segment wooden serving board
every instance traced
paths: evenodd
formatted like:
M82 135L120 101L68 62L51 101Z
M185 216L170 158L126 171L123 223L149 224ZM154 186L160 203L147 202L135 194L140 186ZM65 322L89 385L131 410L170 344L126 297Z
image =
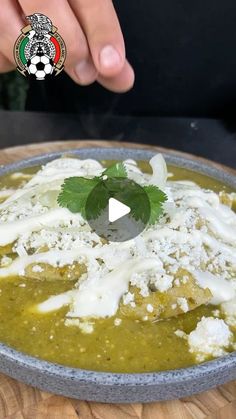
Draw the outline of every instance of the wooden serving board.
M0 373L0 419L74 419L177 419L201 419L205 418L212 419L234 419L236 416L236 381L224 385L212 390L190 397L179 400L146 404L134 404L124 405L95 403L83 401L79 401L46 393L12 379ZM134 144L110 142L106 141L72 141L48 143L16 147L2 150L0 152L0 164L7 164L28 157L46 152L52 151L65 150L71 148L96 147L134 147L154 149L161 151L164 150L157 147L143 146Z

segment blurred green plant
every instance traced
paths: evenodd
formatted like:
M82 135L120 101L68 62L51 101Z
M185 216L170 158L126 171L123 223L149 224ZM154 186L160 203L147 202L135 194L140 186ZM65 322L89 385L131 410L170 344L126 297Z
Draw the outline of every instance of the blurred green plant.
M28 87L28 81L20 74L16 71L4 74L0 74L0 109L9 110L19 111L25 109L26 99Z

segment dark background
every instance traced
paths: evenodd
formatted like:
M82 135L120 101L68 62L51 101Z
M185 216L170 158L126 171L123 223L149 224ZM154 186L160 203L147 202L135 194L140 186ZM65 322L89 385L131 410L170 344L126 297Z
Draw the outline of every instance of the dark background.
M35 82L30 91L28 108L43 111L55 111L87 113L109 113L122 115L175 116L184 116L225 118L234 117L236 108L236 5L235 0L200 0L196 1L182 0L114 0L126 42L127 55L136 72L136 82L133 90L124 95L110 93L96 84L89 87L77 87L66 77L62 77L47 83Z
M184 118L119 116L89 115L40 113L22 112L12 112L2 111L0 114L0 135L1 147L45 141L72 139L92 139L99 138L120 141L139 142L148 144L159 145L192 153L211 159L236 168L236 138L235 129L221 120L202 118Z

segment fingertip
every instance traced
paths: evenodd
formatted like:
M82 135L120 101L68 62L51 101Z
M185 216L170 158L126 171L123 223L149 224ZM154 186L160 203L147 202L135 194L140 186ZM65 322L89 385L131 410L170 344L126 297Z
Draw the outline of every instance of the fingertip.
M98 74L96 69L94 65L90 59L85 59L81 61L75 66L75 74L78 79L78 83L82 85L87 85L93 83L96 79Z
M127 78L128 82L127 86L127 90L131 90L134 86L135 82L135 73L133 68L127 60L127 73L128 77Z
M129 91L134 87L135 81L135 74L133 69L131 65L127 62L127 63L124 74L123 75L120 79L119 93L125 93Z
M101 75L105 77L111 77L116 75L119 74L124 66L125 62L125 57L115 46L111 45L107 44L109 45L106 45L100 50L98 58L98 70Z
M125 93L132 89L134 85L135 81L135 75L134 71L132 67L126 59L126 61L123 70L117 76L109 78L104 77L100 76L98 77L98 81L102 86L111 91L117 93Z

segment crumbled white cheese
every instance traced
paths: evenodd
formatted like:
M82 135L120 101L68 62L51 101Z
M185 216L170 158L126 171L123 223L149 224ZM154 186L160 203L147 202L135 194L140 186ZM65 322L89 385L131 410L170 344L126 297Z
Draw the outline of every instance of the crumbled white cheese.
M213 309L212 313L214 317L220 317L220 310L218 309L214 310Z
M175 335L181 338L187 338L187 336L185 332L179 329L177 329L174 333Z
M185 284L188 282L189 278L187 275L184 275L182 279L182 283Z
M138 273L134 272L133 272L130 279L131 285L138 287L140 289L140 293L143 297L147 297L149 294L149 285L148 287L149 282L147 279L147 272Z
M154 311L154 307L150 304L147 304L146 308L149 313L152 313Z
M94 327L93 324L92 324L88 322L81 322L79 327L82 332L86 334L90 334L94 331Z
M189 309L187 300L185 299L187 298L182 297L178 297L177 299L177 303L183 312L186 312L184 313L188 312Z
M223 313L225 317L225 322L230 326L234 328L236 328L236 298L233 299L222 304L221 303L221 308Z
M151 279L151 281L155 286L158 291L163 292L164 292L171 288L173 283L174 277L173 275L164 274L160 274L156 273L154 277L154 278Z
M34 265L32 269L33 272L36 273L40 273L44 271L44 269L39 265Z
M124 294L123 299L123 304L126 305L127 305L134 301L134 294L130 292L126 292L128 293Z
M80 321L79 319L65 319L64 323L66 327L67 326L70 327L70 326L74 326L79 327L81 322Z
M194 354L198 362L201 362L205 360L210 357L216 357L224 355L226 351L230 346L232 342L233 335L226 323L222 320L211 317L202 317L201 321L197 325L196 329L188 335L188 340L189 348L190 352Z
M132 274L131 279L131 285L138 287L140 289L140 293L143 297L147 297L149 294L149 284L153 284L158 291L163 292L167 291L170 287L171 288L174 277L170 275L166 274L163 273L163 267L162 263L158 262L160 263L160 267L158 269L152 270L148 270L139 274L135 272Z
M82 322L78 319L68 319L70 318L66 319L65 320L64 324L69 327L74 326L78 327L84 334L90 334L94 331L94 327L92 322L84 321Z
M13 248L13 251L17 253L19 257L23 257L28 255L23 245L19 244Z
M8 266L12 263L13 259L7 256L3 256L1 260L1 262L0 266L3 267L3 268Z

